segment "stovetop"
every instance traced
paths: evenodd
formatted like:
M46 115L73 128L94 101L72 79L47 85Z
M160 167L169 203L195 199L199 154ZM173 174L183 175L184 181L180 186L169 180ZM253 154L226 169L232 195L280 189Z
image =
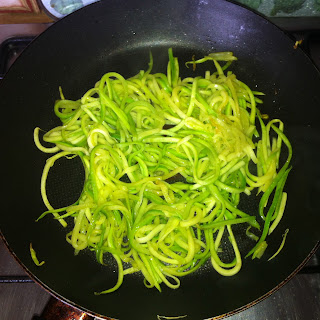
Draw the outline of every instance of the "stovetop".
M229 320L320 320L320 248L309 262L297 275L281 288L270 296L252 307L237 314L228 317ZM33 282L22 268L11 255L5 245L0 238L0 320L36 320L38 315L40 315L50 298L50 294L37 284ZM0 44L5 41L6 48L5 55L0 55L0 73L5 71L7 67L20 53L31 39L45 30L49 25L37 24L30 24L28 25L0 25ZM312 29L303 27L296 29L292 28L292 23L289 23L290 27L290 34L298 40L304 39L302 45L320 69L320 24L317 24L317 28ZM306 26L303 22L301 26Z

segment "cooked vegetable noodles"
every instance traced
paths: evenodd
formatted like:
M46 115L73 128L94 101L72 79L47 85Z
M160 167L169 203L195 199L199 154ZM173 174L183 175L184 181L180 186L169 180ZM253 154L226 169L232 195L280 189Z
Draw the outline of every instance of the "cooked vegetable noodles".
M267 260L269 261L275 258L280 252L284 246L287 235L289 231L289 229L286 229L284 235L283 233L283 238L279 248L274 255L273 255Z
M37 257L36 252L33 248L32 243L30 243L29 248L31 256L31 257L33 261L36 266L42 266L45 262L46 261L41 261L40 263Z
M39 140L39 127L34 130L35 143L41 151L56 154L47 160L41 182L41 193L48 211L42 214L39 219L50 213L64 226L73 219L73 230L67 234L66 239L74 248L76 253L87 248L95 251L97 260L103 264L105 254L112 254L118 266L118 280L115 286L97 294L113 292L121 286L124 276L136 272L142 272L147 288L155 287L161 292L161 282L172 288L179 288L181 277L194 272L209 260L217 272L226 276L232 276L241 270L242 259L234 229L235 225L244 224L247 236L257 242L246 256L261 257L266 247L266 238L278 225L283 215L287 196L283 189L289 172L292 153L291 145L284 133L284 125L278 118L265 123L255 104L261 103L261 92L254 92L231 72L225 70L236 58L231 52L213 53L202 59L189 61L195 70L197 64L212 61L216 71L206 71L204 77L179 78L179 62L169 48L169 60L166 74L160 73L152 74L153 59L150 54L149 68L128 79L115 72L106 73L93 88L87 91L81 99L74 101L65 99L61 91L61 99L55 103L54 111L63 124L43 134L43 140L55 144L52 148L43 147ZM85 182L83 190L77 202L67 207L54 209L49 202L46 191L46 181L50 168L60 157L81 157L85 173ZM255 189L263 194L257 216L241 211L238 207L241 197L249 197ZM225 238L234 252L233 261L222 261L221 254ZM280 164L280 155L283 144L288 148L288 156L284 164ZM261 232L258 217L263 224ZM258 235L248 229L248 224Z

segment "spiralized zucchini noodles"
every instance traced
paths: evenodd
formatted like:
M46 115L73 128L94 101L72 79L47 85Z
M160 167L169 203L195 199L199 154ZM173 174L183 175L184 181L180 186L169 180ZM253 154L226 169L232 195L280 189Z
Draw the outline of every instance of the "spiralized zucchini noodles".
M292 149L290 143L284 133L284 123L278 119L269 120L257 108L263 94L252 90L227 69L236 58L231 52L213 53L199 60L193 59L185 64L194 68L200 63L212 64L203 76L180 78L178 60L169 48L167 73L152 73L153 59L150 53L149 68L128 79L115 72L107 73L77 101L66 100L60 90L61 99L53 107L62 124L45 133L42 140L55 145L49 148L40 144L39 127L34 130L34 141L41 151L54 154L46 161L41 181L41 194L48 210L41 215L38 220L50 213L65 227L69 222L74 227L66 236L66 240L74 247L75 253L88 248L94 251L98 262L104 264L106 255L113 256L118 266L118 280L115 286L97 294L113 292L121 286L124 276L136 272L142 272L147 288L155 287L161 292L161 282L173 289L180 287L180 278L194 272L209 260L216 271L225 277L234 275L242 268L242 257L234 231L237 224L244 224L244 229L252 244L252 249L245 253L247 257L260 258L267 247L266 238L277 227L285 210L287 195L283 190L290 168ZM75 156L81 157L85 173L85 181L82 193L76 203L62 208L53 208L47 196L46 185L49 170L57 160L63 157L71 158ZM238 208L241 198L261 196L256 215L244 212ZM223 261L221 255L223 238L227 241L233 255L233 261ZM285 145L286 161L280 161L281 149Z

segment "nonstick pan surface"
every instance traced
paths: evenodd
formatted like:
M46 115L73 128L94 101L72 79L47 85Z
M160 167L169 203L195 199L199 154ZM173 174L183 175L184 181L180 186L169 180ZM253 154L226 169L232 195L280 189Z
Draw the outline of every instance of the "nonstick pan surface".
M187 315L187 319L200 320L232 312L259 300L284 283L303 265L317 244L319 237L318 195L320 190L318 156L320 133L320 75L310 60L299 48L294 49L294 41L266 19L238 5L222 0L139 1L109 0L93 4L74 13L56 23L42 34L27 48L10 69L1 84L0 91L2 114L1 134L2 210L0 217L1 232L13 253L34 279L55 296L91 314L122 319L152 320L161 315L170 317ZM40 178L46 158L33 144L33 130L37 125L46 131L58 124L53 112L54 101L59 98L59 85L68 99L79 99L105 72L116 71L129 78L147 67L150 49L155 61L154 72L166 72L168 47L172 47L181 64L181 76L202 74L204 69L198 67L196 73L183 67L185 61L216 51L232 51L239 58L229 69L253 89L266 93L262 110L273 118L284 120L286 133L292 143L294 154L291 171L287 184L288 202L284 218L277 229L268 240L269 246L261 260L245 259L242 270L235 277L222 277L208 264L194 274L183 278L179 290L174 290L163 287L162 293L145 287L141 275L126 276L120 289L109 295L94 296L94 291L100 291L113 286L117 278L115 265L112 261L106 266L99 265L91 252L82 252L75 257L72 248L65 240L66 230L48 216L35 224L35 219L45 210L40 194ZM70 204L79 196L84 176L80 161L76 159L58 164L49 177L49 196L55 206ZM43 267L35 267L28 252L31 241L40 259L47 261ZM268 258L279 248L285 228L290 229L284 249L276 258L267 263ZM256 210L256 202L244 200L243 209L252 212ZM239 248L246 254L248 244L244 238Z

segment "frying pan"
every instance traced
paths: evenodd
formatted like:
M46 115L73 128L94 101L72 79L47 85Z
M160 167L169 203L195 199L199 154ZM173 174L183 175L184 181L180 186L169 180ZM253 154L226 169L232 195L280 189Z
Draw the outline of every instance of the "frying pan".
M312 62L299 48L294 49L294 41L266 19L234 3L220 0L158 0L142 1L109 0L93 4L70 15L51 26L28 47L12 66L2 82L0 89L2 111L1 140L2 196L0 222L2 235L13 254L35 280L57 298L90 314L113 318L148 320L157 319L157 314L170 317L187 315L186 319L199 320L236 312L264 298L291 278L308 259L317 246L319 235L318 197L320 186L318 157L320 134L320 75ZM114 286L117 277L112 259L106 266L99 265L90 251L74 256L72 247L65 240L66 230L48 216L35 224L35 220L45 209L40 196L40 178L46 157L33 145L33 129L37 126L47 130L58 124L53 113L53 102L59 98L59 85L63 88L64 95L69 99L78 99L107 71L116 71L128 77L147 67L149 50L154 54L154 72L166 71L167 49L171 46L182 65L194 55L200 57L214 51L232 51L239 59L230 67L237 77L253 88L266 93L262 110L273 118L281 118L285 124L285 131L293 146L294 154L291 173L287 182L288 203L284 217L276 231L269 237L267 250L261 259L244 259L243 269L235 277L221 277L208 264L192 275L183 278L179 290L164 288L162 292L144 287L141 274L126 276L122 287L112 294L96 296L92 293ZM49 177L49 197L55 207L65 205L77 200L83 183L83 171L80 161L75 159L56 165ZM34 266L29 253L30 241L41 259L47 262L41 267ZM274 260L266 261L279 248L285 228L290 230L283 250ZM256 213L256 203L244 200L243 210ZM201 74L203 70L198 67L196 73L181 66L181 76ZM247 240L241 238L240 249L245 254L248 246Z

